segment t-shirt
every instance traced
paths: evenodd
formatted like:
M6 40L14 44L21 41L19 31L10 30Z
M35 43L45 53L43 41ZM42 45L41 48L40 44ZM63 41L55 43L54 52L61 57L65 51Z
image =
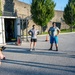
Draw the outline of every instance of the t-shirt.
M32 39L36 39L37 37L37 32L39 32L35 29L32 29L28 32L31 33L31 37Z
M51 36L53 36L57 35L57 34L60 29L57 27L50 27L49 31Z

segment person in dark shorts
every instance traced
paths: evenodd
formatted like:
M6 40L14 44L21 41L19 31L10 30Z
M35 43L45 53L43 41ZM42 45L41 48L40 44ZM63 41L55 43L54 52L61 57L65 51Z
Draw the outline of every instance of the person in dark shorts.
M37 36L38 32L35 27L35 25L33 25L31 30L29 30L28 34L31 35L31 40L30 47L30 51L35 50L37 40Z
M58 37L60 30L56 25L56 23L54 21L52 24L52 27L49 28L48 33L50 37L50 43L51 45L49 50L52 50L53 44L54 43L55 43L56 49L57 52L58 50Z

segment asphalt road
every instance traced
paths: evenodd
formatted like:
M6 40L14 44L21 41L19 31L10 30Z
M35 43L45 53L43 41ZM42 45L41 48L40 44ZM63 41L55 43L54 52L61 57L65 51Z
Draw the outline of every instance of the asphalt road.
M55 51L55 45L53 46L53 50L51 51L48 50L50 45L48 40L48 42L45 42L46 36L38 36L38 40L37 44L36 49L35 51L29 51L29 42L24 42L21 46L17 46L13 44L14 45L6 45L6 47L7 47L5 51L3 51L3 53L6 57L6 60L2 60L1 62L3 63L0 65L0 75L75 75L75 33L70 33L72 34L60 34L59 37L59 51Z

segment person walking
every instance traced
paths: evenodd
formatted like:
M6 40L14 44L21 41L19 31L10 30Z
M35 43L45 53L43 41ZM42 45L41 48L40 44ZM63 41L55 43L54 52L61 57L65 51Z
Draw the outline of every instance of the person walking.
M28 34L31 35L31 39L30 46L30 51L37 49L36 48L37 36L38 32L35 27L35 25L33 25L31 30L29 30Z
M54 43L55 43L56 49L57 52L58 50L58 36L60 32L60 29L57 27L55 22L53 22L52 25L53 26L49 28L48 33L50 37L50 45L51 43L49 51L50 50L52 50L53 44Z

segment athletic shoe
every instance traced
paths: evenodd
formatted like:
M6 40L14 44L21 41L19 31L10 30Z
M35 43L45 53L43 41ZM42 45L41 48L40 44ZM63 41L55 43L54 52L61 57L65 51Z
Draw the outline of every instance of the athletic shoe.
M5 60L5 57L4 57L0 60Z
M36 50L34 47L33 50Z
M51 50L52 50L52 48L48 49Z
M3 57L3 60L5 60L5 57Z
M58 48L56 48L56 51L58 51Z
M31 47L30 50L31 51L32 51Z

